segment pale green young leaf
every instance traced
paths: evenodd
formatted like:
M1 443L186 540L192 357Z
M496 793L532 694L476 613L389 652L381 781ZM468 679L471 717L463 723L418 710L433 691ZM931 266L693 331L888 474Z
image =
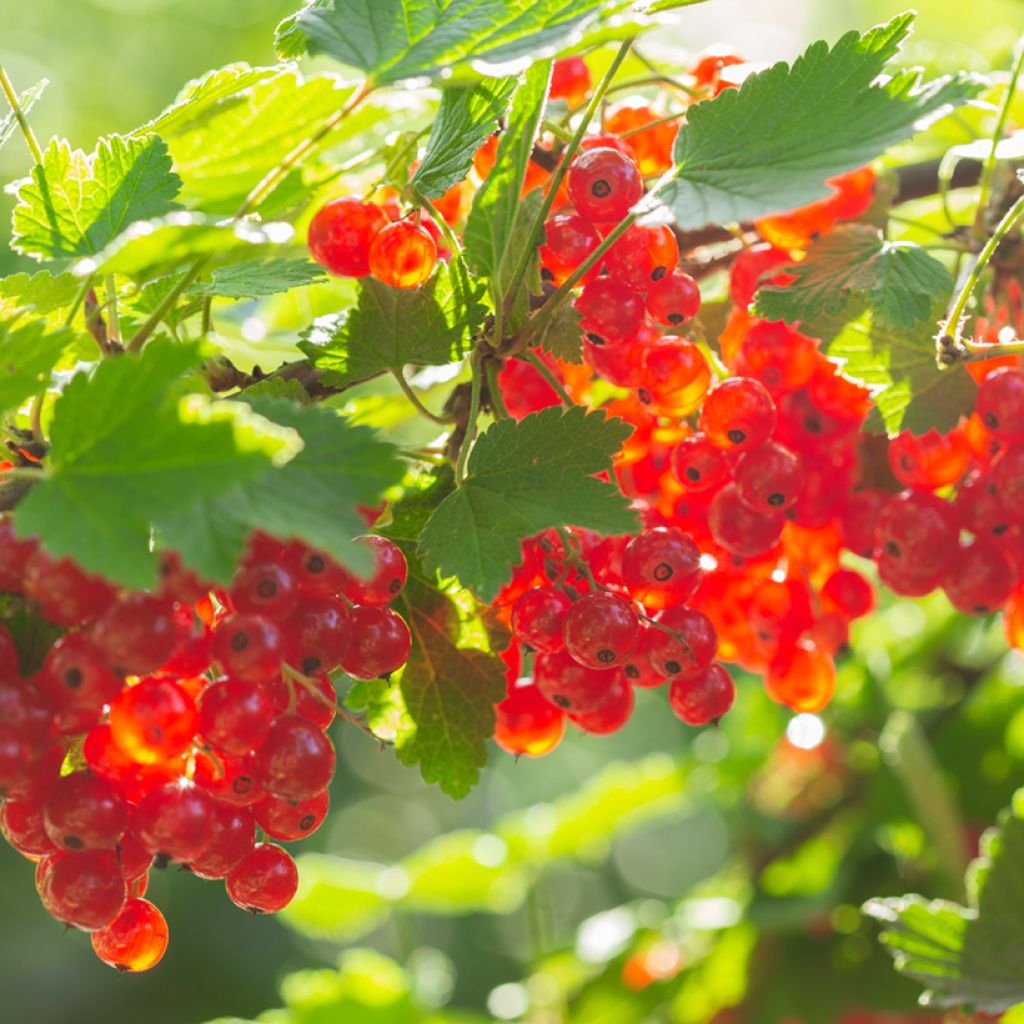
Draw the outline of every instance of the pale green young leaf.
M42 95L49 83L48 79L42 79L24 90L18 97L18 105L22 114L26 116ZM13 110L9 110L0 121L0 150L18 129L18 120Z
M75 339L72 331L60 329L48 333L45 322L41 320L0 322L0 414L19 409L23 402L46 387L52 370L63 352Z
M323 54L360 71L376 83L384 84L421 76L440 77L449 67L469 63L484 74L505 63L536 57L539 52L553 52L602 12L607 0L445 0L319 0L313 0L278 26L276 45L280 57Z
M431 132L423 158L410 183L428 199L436 198L464 179L471 167L474 154L496 129L499 118L506 113L509 99L515 89L516 79L511 77L484 80L473 86L455 87L444 90L439 110Z
M637 6L640 11L644 14L654 14L707 2L707 0L648 0L648 2L640 1Z
M199 282L190 289L190 293L211 297L238 299L260 298L323 281L326 276L322 268L306 259L277 258L273 259L253 259L215 269L208 281Z
M803 261L787 269L797 280L783 287L767 285L758 290L753 311L765 319L792 322L810 320L824 313L839 317L855 300L863 300L878 320L899 328L908 328L929 316L936 301L948 297L954 284L948 270L924 249L914 243L886 241L878 229L866 224L852 223L841 226L811 244Z
M629 509L627 500L614 486L596 479L594 475L610 469L612 458L630 432L628 424L577 407L567 410L552 406L517 423L509 418L493 424L477 441L469 457L467 476L461 487L443 501L430 518L420 538L419 553L428 569L456 579L483 600L492 600L521 556L520 541L545 529L560 526L577 526L605 533L625 533L636 528L636 517Z
M923 82L919 71L907 70L881 76L888 62L894 58L911 29L913 14L904 14L862 35L850 31L831 47L822 40L814 43L790 65L783 61L748 78L739 89L728 89L717 97L691 106L676 141L673 168L640 208L653 219L668 217L683 229L748 220L798 207L829 194L824 180L865 164L927 123L979 94L983 82L965 74Z
M182 182L173 171L165 142L154 135L132 138L113 135L102 139L91 155L74 149L63 139L53 139L43 154L43 163L34 167L29 177L13 185L16 203L13 215L12 247L18 252L39 260L89 256L98 252L135 221L161 216L173 209Z
M55 275L43 269L34 274L20 273L0 279L0 317L21 309L30 309L39 316L45 316L71 306L83 283L72 274L67 272Z
M445 365L462 357L487 313L482 301L482 286L468 275L461 260L454 258L447 264L441 263L427 283L416 289L393 288L371 278L361 281L357 305L344 313L324 318L309 331L301 347L316 367L326 372L328 382L343 386L388 370L397 371L407 365Z
M579 364L584 360L582 347L583 333L580 327L580 315L572 303L563 303L549 320L543 330L534 340L533 344L556 358L568 363Z

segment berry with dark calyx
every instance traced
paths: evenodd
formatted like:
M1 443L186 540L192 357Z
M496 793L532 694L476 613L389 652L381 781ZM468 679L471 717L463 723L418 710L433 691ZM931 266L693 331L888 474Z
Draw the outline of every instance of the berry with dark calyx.
M1020 582L1019 572L1013 561L997 541L980 536L960 546L948 561L940 583L951 604L961 613L976 615L990 614L1003 606Z
M595 592L583 596L575 603L566 615L563 634L566 652L582 665L592 669L608 669L623 662L635 645L640 633L640 623L635 610L622 598L606 592Z
M343 587L347 579L347 574L343 568L327 554L297 542L288 546L284 556L284 567L292 576L299 590L303 593L331 596L337 594ZM290 607L274 614L275 619L284 617L295 603L296 596L290 603Z
M646 297L646 310L657 322L669 327L676 327L692 319L699 311L701 304L701 295L699 286L691 276L682 271L675 271L648 286Z
M43 617L61 626L77 626L97 618L115 598L116 592L112 586L97 576L86 572L69 558L54 558L40 548L33 553L24 568L23 585L25 595L37 604Z
M542 263L542 271L557 287L569 278L580 264L597 248L601 241L600 234L591 222L575 213L560 213L548 219L544 224L545 238L539 250ZM600 261L584 275L581 283L585 284L594 279L601 273L602 265Z
M615 677L605 699L595 708L589 711L575 713L569 712L567 716L571 722L584 732L595 735L610 735L625 726L631 716L635 701L633 688L621 673L614 673Z
M171 679L153 677L145 679L121 692L110 708L110 727L112 741L132 759L143 764L157 764L182 753L190 747L197 731L198 719L194 701L177 682Z
M590 668L583 665L565 651L541 655L536 658L534 669L534 681L539 692L549 701L561 709L576 712L588 711L598 706L607 695L614 680L614 673L608 670Z
M666 675L655 670L648 655L651 637L659 631L657 626L644 620L641 624L641 636L630 655L621 665L620 669L627 682L633 687L652 689L662 686L666 680Z
M669 704L673 712L685 723L692 726L701 726L716 722L731 709L736 693L735 684L726 669L718 662L713 662L699 676L688 678L677 677L672 680L669 690Z
M187 864L200 856L213 839L215 822L215 804L203 789L183 779L152 791L139 804L133 820L133 826L144 847L154 854Z
M232 677L249 682L260 682L275 675L287 653L285 638L279 625L273 620L264 616L247 613L235 613L224 618L217 626L214 632L212 652L224 671Z
M304 839L319 829L325 819L330 807L330 794L325 790L303 800L290 800L269 796L255 807L256 822L270 838L283 842L296 841Z
M299 589L295 575L286 565L274 561L257 563L241 568L232 581L229 591L229 596L236 611L264 616L273 619L282 619L290 613L298 599Z
M817 342L781 322L760 321L748 331L741 344L737 368L743 375L757 379L773 396L783 396L808 384L821 363Z
M585 339L583 343L583 355L586 362L598 376L617 386L628 388L635 388L640 386L643 376L642 360L648 344L642 331L634 341L618 346L598 346Z
M156 669L166 662L174 652L178 640L172 601L163 596L136 591L121 594L97 620L90 631L90 637L96 649L111 668L120 675L143 675Z
M281 625L281 630L287 638L290 664L307 676L329 672L337 667L348 650L352 639L350 623L351 615L347 606L337 599L320 595L303 595L290 615ZM279 673L275 671L264 674L263 679L276 678Z
M370 246L369 258L370 272L381 282L394 288L410 288L417 287L427 281L436 264L438 256L437 246L430 232L423 226L407 219L389 225L376 234Z
M495 742L504 751L514 755L543 756L555 748L563 737L565 716L562 710L543 696L537 687L527 682L523 685L517 685L511 689L507 697L496 706Z
M44 856L55 851L56 847L46 831L44 820L42 803L37 800L18 801L6 800L0 807L0 832L12 848L24 856L35 858Z
M750 558L766 553L778 543L785 521L781 514L774 512L755 512L741 500L736 484L728 484L716 494L710 505L708 519L711 531L716 541L734 555Z
M1024 441L1024 371L1015 367L1002 367L989 374L981 383L976 398L976 409L987 429L1002 441L1013 443Z
M676 418L686 418L696 411L707 394L711 381L711 372L706 359L698 347L685 339L672 336L664 336L643 349L638 397L646 405L656 406L661 413Z
M363 680L387 678L407 662L411 647L411 638L409 629L404 619L390 607L354 606L350 611L350 621L352 632L352 641L341 661L341 668L353 678Z
M912 574L925 575L938 571L955 549L958 531L951 506L942 499L927 491L905 491L890 499L879 515L876 525L877 551Z
M365 203L353 197L343 197L327 203L316 214L310 224L308 235L308 243L312 259L336 276L361 278L370 274L369 252L372 241L388 224L388 218L382 209L373 203Z
M552 653L564 648L563 634L565 618L573 602L565 591L552 587L539 587L527 590L517 598L512 607L510 621L512 632L519 641L541 653Z
M1013 519L1001 502L990 474L975 470L960 481L954 502L955 512L963 527L975 535L996 538L1006 535L1013 525Z
M571 202L580 214L596 223L618 222L643 195L643 183L640 170L633 160L612 148L594 148L581 153L573 161L568 174L568 189Z
M296 893L298 885L298 873L294 862L289 854L282 848L273 844L261 843L227 876L226 885L228 896L236 906L253 913L276 913L288 905Z
M297 800L306 799L326 788L334 774L335 752L332 743L322 730L306 719L296 715L282 715L275 720L263 743L254 756L254 762L264 787L275 796Z
M134 897L127 900L118 915L107 925L91 935L92 947L98 958L121 973L140 973L155 967L163 957L168 944L169 933L166 921L161 911L152 903L144 899Z
M348 572L338 591L355 604L376 606L390 603L403 590L408 574L408 566L404 555L398 546L386 538L375 535L366 535L356 539L355 543L370 550L372 557L372 571L368 577Z
M678 261L678 245L672 229L666 226L654 227L632 226L605 254L605 263L610 276L636 291L645 291L672 274Z
M903 486L929 490L937 490L957 482L966 470L971 458L970 448L962 432L958 430L943 434L933 429L917 437L911 431L903 431L889 443L889 461L894 474Z
M743 454L736 465L734 477L739 498L755 512L783 512L792 506L799 496L803 479L801 460L792 451L777 443L769 441L754 449Z
M260 780L252 757L231 758L199 752L196 756L195 783L218 802L243 807L253 806L265 797L266 792Z
M735 451L749 451L768 440L775 428L777 417L776 407L770 395L761 383L751 378L739 377L723 381L709 393L700 416L700 427L711 443L720 448Z
M666 677L694 678L704 672L718 654L718 637L714 626L706 615L694 608L670 608L659 616L658 624L650 629L645 636L647 657L655 671Z
M259 746L266 734L276 713L273 702L263 687L231 678L226 678L211 684L201 694L198 704L198 732L216 750L232 756L243 756Z
M673 451L671 459L672 471L676 478L687 490L698 492L714 490L729 478L729 466L722 449L714 445L701 433L683 439Z
M54 708L63 713L89 713L98 718L103 707L115 699L122 689L122 682L106 665L102 657L84 633L69 633L55 642L46 656L42 669L36 677L37 685L53 703Z
M42 904L49 914L66 924L84 931L95 931L109 924L121 910L126 898L126 884L115 854L109 851L90 850L81 852L57 851L40 861L37 870L37 888Z
M212 805L213 822L211 839L199 855L190 860L188 867L198 877L208 880L225 879L252 850L256 843L256 824L253 809L221 803L214 801Z
M699 549L690 536L678 528L655 527L642 532L632 539L623 552L622 561L623 582L633 598L650 610L659 610L683 604L694 593L703 575Z
M104 779L87 771L79 771L57 778L47 792L43 806L44 823L46 831L55 846L61 849L77 851L85 849L112 849L122 837L128 824L128 806L116 787Z
M623 345L638 336L644 323L644 308L642 299L638 293L610 277L602 277L591 282L585 286L574 304L581 317L580 326L586 339L598 347Z

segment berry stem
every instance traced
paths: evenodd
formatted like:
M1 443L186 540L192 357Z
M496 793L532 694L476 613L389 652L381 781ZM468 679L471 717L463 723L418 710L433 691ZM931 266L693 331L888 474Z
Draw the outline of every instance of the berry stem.
M566 407L572 407L577 405L554 374L533 349L527 349L522 355L523 359L531 364L552 388Z
M497 362L492 361L487 364L486 373L488 388L489 403L496 419L503 419L508 418L509 414L504 402L498 380L499 366Z
M428 211L444 237L453 254L461 256L462 246L457 236L443 216L438 211L431 200L417 190L413 189L412 194L415 203Z
M481 372L478 352L474 351L470 361L471 365L471 395L470 406L465 429L465 436L460 447L456 464L455 477L457 485L461 486L464 481L470 448L474 442L479 414L481 390Z
M208 262L209 256L204 256L195 261L179 281L164 298L159 305L139 329L126 347L126 351L134 353L140 352L145 343L170 311L184 292L198 277Z
M9 105L34 160L37 165L41 166L43 162L43 155L41 149L22 108L16 91L5 69L0 64L0 87Z
M354 725L369 736L381 743L385 744L372 730L366 722L354 715L337 702L329 699L319 688L314 681L287 665L282 664L282 676L294 695L296 685L303 687L315 700L334 711L337 716ZM294 713L294 709L290 709L288 713Z
M393 370L392 375L405 396L420 415L433 422L440 425L446 425L451 422L449 418L437 415L430 411L423 403L405 378L401 370Z

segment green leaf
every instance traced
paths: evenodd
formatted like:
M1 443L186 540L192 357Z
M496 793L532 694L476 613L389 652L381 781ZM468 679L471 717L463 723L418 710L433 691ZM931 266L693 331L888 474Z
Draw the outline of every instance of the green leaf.
M642 3L638 5L643 14L654 14L690 6L706 2L706 0L650 0L650 2Z
M895 960L896 969L925 986L924 1004L942 1007L964 1005L996 1015L1024 1001L1024 979L1019 968L1024 951L1024 891L1020 884L1020 865L1024 856L1024 790L1018 790L996 829L987 832L982 842L982 857L973 863L968 874L969 908L940 901L929 902L918 896L873 900L864 906L865 912L885 924L881 940Z
M0 323L0 413L18 409L25 400L44 389L49 382L50 374L64 350L74 339L73 332L61 329L48 334L44 320L30 320L19 326L16 322Z
M805 327L808 334L831 341L828 347L829 357L840 362L841 373L871 388L875 411L866 423L869 429L884 429L893 433L905 428L919 435L933 428L946 432L972 410L977 389L974 380L961 364L940 371L935 360L934 324L942 311L936 307L931 318L912 330L897 330L879 323L867 314L846 324L824 315Z
M34 166L30 176L14 186L17 203L13 215L13 249L40 260L96 254L134 221L160 216L175 208L174 200L182 183L173 171L165 142L156 136L131 138L114 135L101 139L92 155L74 149L63 139L53 139L43 155L43 164Z
M849 306L851 299L862 299L878 320L895 327L909 328L929 315L936 301L949 295L953 282L948 270L925 250L914 243L886 241L879 230L867 224L845 224L812 243L803 262L786 269L798 279L785 287L765 286L757 292L754 313L770 320L784 320L788 323L810 319L825 313L838 316Z
M393 288L371 278L361 282L357 306L341 314L322 318L307 335L300 347L331 384L341 386L373 376L385 370L399 371L405 365L445 365L464 356L474 334L482 324L486 311L482 303L482 287L469 277L462 262L454 257L450 264L440 263L430 281L416 289Z
M211 401L200 395L180 396L179 376L196 365L196 348L157 341L147 346L139 359L128 355L103 361L90 373L73 377L54 407L46 474L19 506L17 526L27 535L36 534L55 555L70 555L85 568L132 587L149 587L156 581L156 565L149 546L153 522L188 513L195 504L242 480L262 476L274 458L287 458L297 445L294 435L256 416L242 403Z
M466 480L434 512L420 538L419 553L428 569L455 578L485 601L490 601L509 577L511 567L520 560L520 541L551 527L572 525L612 534L630 532L637 524L626 498L614 487L593 477L610 469L612 457L631 431L623 421L575 407L567 411L554 407L529 416L518 423L508 418L492 425L476 442L469 458Z
M402 468L391 446L379 441L369 428L354 426L328 408L297 405L282 398L241 395L256 414L293 432L301 439L301 450L283 466L264 469L263 473L193 503L187 511L158 521L167 546L180 551L184 561L205 577L222 582L230 578L252 529L261 529L283 538L297 538L329 553L344 564L364 570L365 549L350 542L367 529L355 506L375 503L385 489L401 480Z
M563 303L549 320L541 334L536 337L532 343L556 358L569 363L579 364L583 362L582 345L583 333L580 327L580 315L572 303Z
M293 231L290 225L275 222L261 225L251 221L226 221L203 214L179 212L154 220L137 222L96 255L79 261L73 270L80 276L115 273L141 280L147 280L171 273L202 257L214 264L248 259L262 247L276 247L291 240Z
M443 92L440 107L423 158L410 183L427 198L439 197L465 177L471 167L474 154L496 129L499 118L504 115L516 84L515 77L484 80L473 86L448 88Z
M551 52L603 10L607 0L444 0L325 0L313 0L278 26L276 45L280 57L323 54L360 71L379 85L419 76L441 77L449 67L466 63L485 74L499 64L536 57L540 50Z
M345 703L348 708L364 715L366 723L377 737L383 741L397 746L407 743L413 736L416 728L407 711L400 687L388 680L355 681L345 695Z
M38 315L43 316L71 306L82 284L72 273L64 273L55 276L44 269L32 275L21 273L0 279L0 315L11 313L19 309L31 309Z
M389 910L389 902L381 895L380 881L385 869L378 865L315 854L306 854L298 859L299 873L299 887L295 897L281 916L289 926L308 936L340 942L354 941L377 926Z
M49 83L48 79L42 79L23 91L18 97L18 105L22 114L27 115L34 105L42 95ZM18 127L18 120L12 108L0 122L0 150L7 143Z
M522 189L535 138L543 113L550 74L550 62L539 62L532 67L514 96L506 130L501 135L494 167L477 193L467 221L463 240L465 257L470 267L478 274L498 283L498 294L504 296L504 270L508 259L514 267L519 255L510 244L519 212L523 208Z
M675 144L675 167L641 208L665 210L683 230L746 220L798 207L828 194L826 179L864 164L930 121L977 95L983 83L964 74L922 83L919 71L906 70L879 77L910 31L913 14L903 14L863 35L848 32L831 48L823 41L813 43L791 66L783 61L748 78L740 89L725 90L718 98L692 105Z
M325 279L325 273L320 267L308 260L279 258L270 260L260 259L248 260L214 270L210 280L196 284L189 292L205 296L238 299L257 298L284 292L294 288L320 282Z

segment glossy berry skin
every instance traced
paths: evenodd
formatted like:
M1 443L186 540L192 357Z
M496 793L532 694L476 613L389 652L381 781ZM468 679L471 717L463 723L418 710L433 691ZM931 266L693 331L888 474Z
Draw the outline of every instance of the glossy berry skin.
M586 97L591 87L591 76L585 60L581 57L571 57L556 60L553 65L549 93L550 99L564 99L571 108L579 105Z
M664 677L694 678L704 672L716 656L718 648L718 636L713 624L702 612L688 608L674 608L666 611L658 619L660 626L652 627L645 636L647 657L654 671Z
M512 607L510 621L512 632L519 641L541 653L553 653L564 648L563 633L565 618L573 603L570 597L562 590L552 587L539 587L527 590L518 597Z
M57 778L48 790L43 806L44 824L47 833L56 848L76 851L87 849L112 849L122 837L128 824L128 807L119 790L104 779L85 770Z
M347 574L343 568L325 553L296 542L288 546L284 554L284 565L293 577L300 592L306 594L315 594L329 596L337 594L347 580ZM281 618L288 612L278 613L275 617Z
M275 913L285 908L295 895L298 885L298 873L294 862L289 854L282 848L273 844L261 843L227 876L226 885L228 896L236 906L253 913Z
M1015 443L1024 441L1024 371L1014 367L1003 367L988 375L981 383L976 399L976 409L987 429L1001 441Z
M125 879L129 884L142 878L149 872L155 859L153 854L145 848L134 829L129 827L119 843L117 849L118 860Z
M868 558L872 557L876 544L877 520L890 497L881 491L863 490L855 493L849 497L842 511L840 523L844 544L855 554Z
M628 99L609 111L605 119L605 132L616 134L632 133L621 140L636 161L643 175L661 174L671 166L673 146L678 129L678 122L655 124L662 116L640 97Z
M47 654L41 671L36 678L37 685L61 715L69 716L73 724L82 724L87 717L95 721L99 716L103 707L115 699L122 690L122 681L107 668L100 654L85 633L71 633L57 640Z
M654 227L632 226L605 254L605 262L609 275L635 291L646 291L671 275L678 261L678 245L673 231L667 226Z
M878 551L908 572L916 574L929 574L939 570L956 546L957 531L951 508L945 501L929 492L919 491L905 491L890 499L879 515L876 526L876 543Z
M44 908L56 919L84 931L95 931L109 924L121 910L126 898L126 886L116 855L109 851L91 851L75 852L59 851L46 857L37 867L37 889Z
M817 341L780 322L761 321L750 328L743 339L737 364L737 372L756 379L774 396L781 396L794 391L808 384L820 363Z
M331 671L336 668L347 651L352 640L350 625L351 614L347 606L337 599L318 595L304 595L281 627L288 640L289 662L307 676ZM270 673L263 678L272 678Z
M799 713L813 713L819 711L827 705L835 692L836 680L835 668L831 658L816 649L802 646L796 646L781 653L771 664L765 676L765 687L769 697Z
M561 709L546 699L534 684L514 687L505 699L496 706L495 742L502 750L513 755L542 756L555 748L561 740L564 733L565 716Z
M738 496L754 512L784 512L797 501L803 481L803 471L800 459L792 451L777 443L770 441L742 455L736 466L734 475Z
M224 618L215 628L212 648L213 656L227 674L242 681L258 683L276 674L287 652L285 638L279 625L273 620L264 616L245 613L234 613Z
M763 282L763 276L775 268L791 263L790 253L766 243L758 243L741 251L737 255L730 270L730 293L733 301L739 309L746 311L753 299L756 292ZM777 286L793 281L792 275L777 274L767 282Z
M671 458L671 468L677 480L689 491L700 492L713 490L725 483L729 475L729 466L724 452L718 447L714 445L701 433L683 439L673 451Z
M591 222L575 213L560 213L548 219L544 225L545 239L539 250L543 269L555 285L561 285L591 253L601 242L600 234ZM600 274L602 265L600 261L583 276L582 283L586 284Z
M309 226L308 243L312 259L334 275L359 278L367 276L370 272L369 254L372 241L389 223L385 212L374 203L364 203L353 197L342 197L328 203L317 212Z
M243 756L261 744L277 712L264 687L229 678L211 684L204 689L198 703L198 729L203 738L218 751L231 756Z
M267 791L276 796L296 800L308 799L327 787L333 777L335 765L335 753L333 745L324 732L306 719L296 715L282 715L276 719L254 759L261 780Z
M174 782L152 791L140 803L135 813L133 826L143 846L153 854L184 863L188 863L200 856L213 839L215 820L215 804L203 789L190 783Z
M135 761L144 764L158 764L186 751L191 745L197 731L198 719L194 701L176 681L162 678L147 678L132 687L125 689L111 705L110 714L111 739L120 749Z
M683 604L695 591L703 576L699 549L690 536L678 528L657 527L645 530L632 539L623 552L622 561L622 580L632 596L649 610L661 610Z
M585 338L583 342L583 353L585 361L597 375L618 386L632 389L640 386L643 377L642 362L643 354L648 346L642 332L636 339L619 346L597 346Z
M305 800L295 801L269 796L255 807L256 822L270 838L285 842L302 840L317 831L323 823L330 808L330 794L325 790Z
M585 595L576 601L566 616L563 633L566 652L582 665L592 669L608 669L623 662L635 645L640 633L640 624L636 613L628 602L617 596L603 592L596 592Z
M656 407L661 412L674 418L687 418L699 408L707 393L711 382L711 372L705 357L698 347L685 339L672 336L664 336L644 349L641 361L640 386L637 393L642 403Z
M214 759L200 753L196 758L196 768L194 779L197 785L218 802L240 807L251 807L264 798L266 793L260 780L252 757Z
M0 804L0 832L11 847L26 857L41 857L55 851L56 847L45 830L42 804L38 800L16 801L7 800Z
M22 582L25 568L38 546L36 540L19 538L15 533L13 521L9 516L0 516L0 592L20 593L22 589Z
M716 722L730 710L735 699L736 691L732 678L720 663L714 662L701 674L693 678L676 677L672 680L669 690L669 705L673 712L685 723L692 726L701 726Z
M89 622L98 617L115 598L115 589L99 577L85 572L69 558L55 559L41 549L37 549L26 563L22 582L25 595L37 604L43 617L59 625L74 626Z
M844 619L851 620L863 617L873 610L875 603L874 589L869 581L859 573L850 569L839 569L830 575L821 588L821 596L823 607L838 612Z
M632 713L635 701L633 689L622 674L617 672L608 693L603 702L591 711L568 714L569 720L584 732L594 735L609 735L621 729L628 721Z
M94 645L109 667L121 675L143 675L156 669L167 661L173 653L178 641L173 604L167 597L136 591L123 593L100 617L92 627L90 635Z
M998 541L980 537L961 545L949 560L941 580L942 587L951 604L963 614L983 615L991 613L1002 607L1020 582L1019 572L1010 557Z
M346 598L355 604L374 606L388 604L403 590L408 574L408 566L404 555L399 547L386 538L375 535L367 535L356 539L355 543L370 549L372 556L372 573L368 576L346 573L339 590Z
M381 230L374 238L370 246L369 259L371 273L384 284L398 288L415 288L428 280L436 264L438 255L436 243L427 228L408 220L402 220L389 225Z
M889 447L890 466L897 479L906 487L929 490L936 490L958 482L971 460L970 448L962 432L957 429L945 435L933 429L917 437L909 431L904 431L891 441Z
M28 752L29 760L34 760L51 746L54 736L53 707L46 694L39 688L27 682L0 683L0 733L16 736L21 746Z
M644 317L643 300L639 294L612 278L604 277L595 280L585 286L574 304L581 316L580 325L587 340L597 346L616 346L623 345L635 338L643 327Z
M232 581L229 593L230 600L235 610L242 613L249 613L273 619L282 619L290 613L298 599L299 589L295 575L285 565L275 562L261 562L241 568Z
M581 153L574 159L568 174L568 189L571 202L580 214L595 223L608 223L620 221L643 195L643 182L639 168L633 160L614 149L598 147Z
M733 451L749 451L768 440L775 428L777 417L775 404L765 387L753 378L739 377L723 381L709 393L701 413L700 428L712 444L720 448Z
M712 534L717 542L732 554L745 558L752 558L765 553L778 543L785 521L781 514L774 512L755 512L741 500L736 484L728 484L717 493L711 503L708 514L708 521Z
M200 854L189 862L189 868L198 877L208 880L224 879L254 848L256 841L256 823L253 809L214 802L212 806L213 816L211 838Z
M353 678L363 680L387 678L407 662L411 647L411 638L409 629L404 619L390 607L356 606L350 610L352 641L341 661L341 668Z
M699 287L694 279L682 271L676 271L651 284L647 289L646 302L647 311L657 322L666 326L678 326L693 318L699 311L701 303L701 296Z
M13 680L19 676L20 670L18 653L11 632L4 626L0 624L0 681Z
M534 668L534 682L539 693L558 708L578 712L588 711L598 706L606 697L614 680L614 673L606 670L589 668L581 664L566 651L536 657Z
M279 714L287 713L294 691L295 699L294 713L312 722L325 731L334 720L336 713L337 694L329 676L320 675L312 677L305 677L305 682L295 679L291 688L283 677L276 679L265 687L267 693Z
M991 479L1000 501L1008 513L1018 522L1024 517L1024 445L1014 445L1002 451L993 461L991 467Z
M111 923L91 935L92 947L98 958L121 973L140 973L155 967L163 958L168 944L169 934L167 923L161 911L153 904L142 898L130 898L125 903L120 912Z

